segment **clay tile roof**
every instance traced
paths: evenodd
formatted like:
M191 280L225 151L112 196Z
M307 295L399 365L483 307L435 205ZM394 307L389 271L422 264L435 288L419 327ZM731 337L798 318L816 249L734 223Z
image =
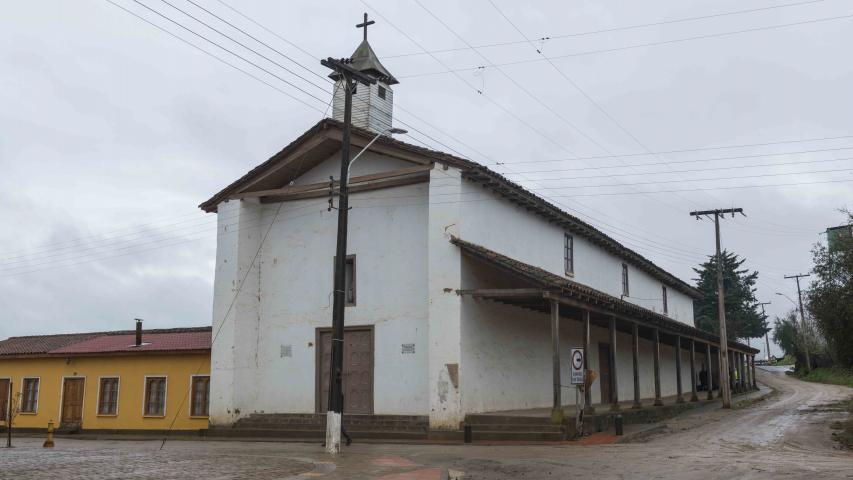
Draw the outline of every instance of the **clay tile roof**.
M11 337L6 340L0 341L0 356L13 355L21 355L44 354L52 350L64 347L71 344L90 339L98 333L77 333L75 334L47 335Z
M13 337L0 342L0 358L12 356L52 356L98 354L111 353L178 352L202 351L211 349L211 327L197 327L193 328L155 329L143 331L143 345L135 348L135 331L115 331L37 336Z

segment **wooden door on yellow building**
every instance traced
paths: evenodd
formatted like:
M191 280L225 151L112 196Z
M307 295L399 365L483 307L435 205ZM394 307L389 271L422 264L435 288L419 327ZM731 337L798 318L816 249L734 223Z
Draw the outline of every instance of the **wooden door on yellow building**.
M82 422L83 403L84 393L84 378L65 378L63 384L63 394L61 426L80 426Z

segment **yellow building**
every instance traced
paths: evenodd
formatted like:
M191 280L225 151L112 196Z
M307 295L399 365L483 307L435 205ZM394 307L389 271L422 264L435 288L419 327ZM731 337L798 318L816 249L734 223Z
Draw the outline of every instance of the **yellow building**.
M129 331L14 337L0 342L0 412L7 416L10 400L13 412L13 429L45 429L50 421L63 430L106 431L115 432L134 431L199 430L208 428L208 416L211 327L150 330L143 331L139 322L136 331ZM4 428L7 424L5 417L0 423Z

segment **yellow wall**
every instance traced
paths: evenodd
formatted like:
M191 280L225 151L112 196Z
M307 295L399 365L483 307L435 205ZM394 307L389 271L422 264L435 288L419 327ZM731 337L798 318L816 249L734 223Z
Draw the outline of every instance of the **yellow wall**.
M191 418L189 392L191 374L210 375L210 354L187 354L183 355L148 355L54 358L8 359L0 360L0 379L11 378L15 396L20 392L24 377L40 377L37 414L22 413L16 416L12 425L16 428L46 428L50 419L58 427L61 411L60 401L62 391L63 377L85 377L82 429L142 429L167 430L174 419L173 430L194 430L208 428L208 418ZM143 401L145 376L167 376L165 417L153 418L143 416ZM117 416L101 416L97 414L99 377L119 377L119 392Z

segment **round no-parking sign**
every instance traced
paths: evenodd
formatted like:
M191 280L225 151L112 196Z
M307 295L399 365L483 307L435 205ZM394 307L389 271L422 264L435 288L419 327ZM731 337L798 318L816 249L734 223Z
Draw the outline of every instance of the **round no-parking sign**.
M584 365L584 350L581 348L572 348L571 351L571 385L579 385L584 383L583 375Z

